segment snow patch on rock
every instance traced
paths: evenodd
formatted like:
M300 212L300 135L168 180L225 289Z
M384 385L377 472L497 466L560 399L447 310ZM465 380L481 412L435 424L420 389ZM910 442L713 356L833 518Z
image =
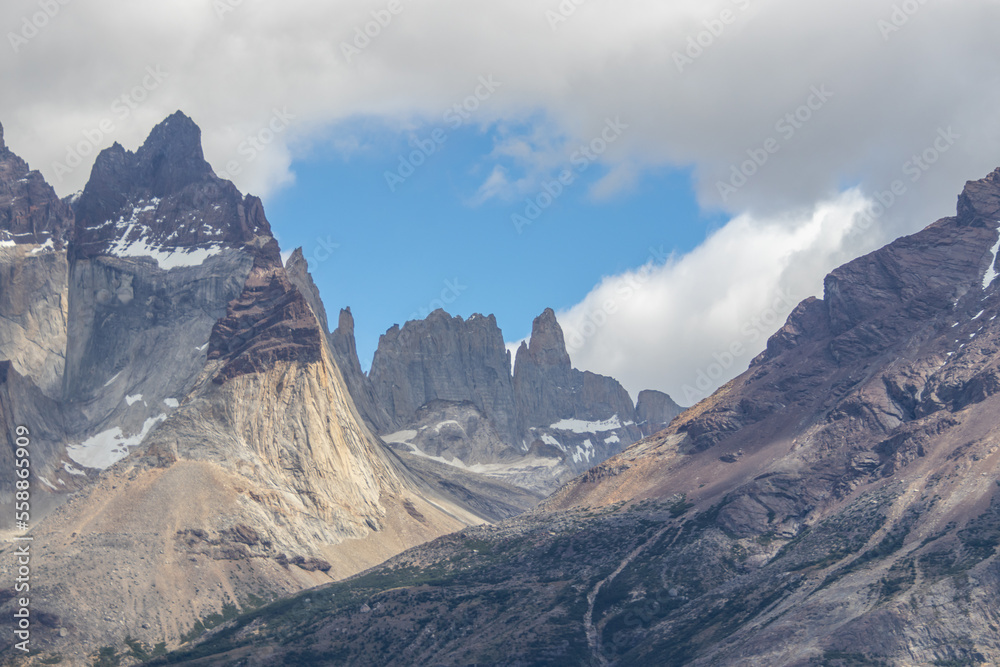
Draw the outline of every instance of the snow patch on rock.
M116 427L98 434L79 444L67 445L67 452L70 458L78 464L88 468L105 469L123 459L128 455L130 447L138 446L158 423L166 419L167 414L163 414L146 420L139 434L131 436L125 436L120 428Z
M200 266L208 259L222 251L224 246L215 244L199 248L171 248L153 245L148 239L151 229L140 222L141 214L156 210L160 202L156 197L147 203L141 202L134 207L128 220L123 215L114 224L120 231L119 240L108 250L109 254L121 257L148 257L153 259L161 269L168 270L180 267ZM141 232L137 241L127 241L137 228Z
M63 467L66 472L72 475L82 476L86 476L86 473L74 467L68 462L63 461Z
M564 419L550 426L551 430L570 431L578 434L593 433L615 430L623 427L618 418L617 414L608 419L601 421L588 421L573 419Z
M995 267L998 253L1000 253L1000 238L991 251L991 261L983 279L983 290L987 289L998 276L998 273Z

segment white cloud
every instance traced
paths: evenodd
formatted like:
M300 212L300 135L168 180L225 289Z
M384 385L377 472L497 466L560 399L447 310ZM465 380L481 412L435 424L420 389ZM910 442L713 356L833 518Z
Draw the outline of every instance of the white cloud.
M683 404L692 404L747 368L749 361L764 349L768 337L782 324L795 305L809 296L822 296L822 281L827 272L858 254L859 244L878 245L874 238L851 234L870 202L853 190L789 219L762 219L746 215L735 218L690 254L659 264L652 262L637 270L604 279L581 303L557 315L564 332L574 366L615 377L624 384L634 399L641 389L662 389Z

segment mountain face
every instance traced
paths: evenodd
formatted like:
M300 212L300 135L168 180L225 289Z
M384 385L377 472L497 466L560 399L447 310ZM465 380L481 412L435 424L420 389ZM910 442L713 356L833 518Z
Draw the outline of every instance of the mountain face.
M168 417L190 391L207 360L209 342L217 323L245 289L266 248L277 254L259 200L241 196L232 184L217 178L202 157L199 128L180 112L159 124L135 154L117 144L98 155L88 184L74 206L75 220L70 259L66 367L62 380L68 457L78 466L102 470L128 454L128 434L145 434ZM116 437L122 445L109 451L105 444Z
M342 371L348 388L361 415L376 433L388 433L394 430L393 422L361 367L357 351L354 331L355 323L349 307L340 311L337 328L330 334L329 340L338 365Z
M959 200L957 214L841 267L827 277L823 298L803 301L746 372L657 432L578 477L532 512L493 526L475 527L405 552L363 576L309 592L313 611L302 614L304 597L239 618L232 629L173 661L185 665L196 656L267 656L267 661L314 658L350 663L410 664L891 665L999 664L996 611L1000 590L1000 298L1000 175L1000 170L967 185Z
M65 247L66 234L73 224L73 219L68 205L61 201L39 172L30 170L27 164L6 146L2 126L0 126L0 243L0 247L12 247L10 244L44 246L48 249L60 250Z
M15 371L29 378L48 396L55 397L61 393L61 378L65 364L68 269L66 237L73 224L72 212L37 171L30 171L28 165L7 148L0 128L0 358L11 360Z
M668 395L662 392L651 390L644 390L639 393L636 404L637 425L644 436L648 436L667 428L674 418L681 414L684 409L680 406Z
M422 320L410 322L401 329L396 325L380 338L369 377L374 390L389 414L393 428L399 430L411 423L418 409L432 400L460 401L471 400L508 442L516 441L518 430L510 372L510 358L494 317L473 316L467 321L450 317L441 309Z
M285 266L260 202L217 177L203 157L198 127L180 112L160 123L134 154L117 144L98 155L88 186L70 207L0 141L0 420L7 446L0 449L0 464L13 471L13 429L26 425L32 433L32 550L31 603L38 625L32 629L32 646L69 664L91 664L99 647L125 647L126 639L173 647L241 608L362 570L408 547L462 527L514 513L538 500L468 474L457 482L426 466L410 468L370 431L355 406L330 341L323 305L299 251ZM0 547L4 581L13 581L12 542ZM13 590L0 590L2 617L12 619ZM1 475L0 498L12 502L14 476ZM7 623L0 647L14 636Z
M572 368L561 329L551 308L534 320L531 340L520 347L512 375L510 356L494 316L474 315L467 320L437 310L424 319L393 327L381 337L369 375L364 375L358 362L350 311L341 312L340 325L330 338L350 391L367 422L400 452L431 459L463 469L472 469L546 496L560 484L616 453L642 436L637 409L625 389L614 379ZM681 410L666 395L653 392L643 401L644 423L663 428Z
M642 436L636 424L635 408L626 390L613 378L572 369L561 328L550 308L533 321L531 340L521 344L516 356L513 379L515 396L523 429L535 448L545 444L550 453L554 447L563 454L572 474L578 474L618 452Z
M621 385L611 378L573 369L566 348L562 331L551 308L534 320L530 340L518 349L514 370L514 384L517 403L524 426L528 428L545 427L562 419L590 420L616 414L624 419L633 416L635 408L630 397Z

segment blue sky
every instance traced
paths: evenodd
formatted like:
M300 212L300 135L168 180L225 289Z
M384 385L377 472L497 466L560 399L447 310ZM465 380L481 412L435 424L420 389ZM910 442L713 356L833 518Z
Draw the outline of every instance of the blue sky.
M414 138L425 141L439 125L429 124L401 133L352 125L330 132L343 141L350 138L366 148L344 152L331 143L312 149L309 158L292 162L295 182L265 200L266 213L285 251L302 246L334 327L338 309L349 305L355 315L357 344L363 367L368 367L382 332L443 303L451 315L495 314L508 342L529 335L532 319L548 306L561 311L579 302L604 277L635 269L650 261L662 264L671 253L688 253L726 218L701 212L695 198L689 171L665 168L647 170L631 188L599 199L590 190L608 169L595 164L564 190L540 216L518 230L513 220L543 189L526 197L505 196L478 202L475 193L497 164L493 149L503 141L496 127L447 129L447 139L393 192L384 174L398 169L399 157L412 155Z

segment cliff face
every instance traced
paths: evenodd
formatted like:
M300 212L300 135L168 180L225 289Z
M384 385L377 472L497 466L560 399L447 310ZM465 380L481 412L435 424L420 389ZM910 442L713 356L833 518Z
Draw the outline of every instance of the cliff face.
M515 395L523 431L531 445L539 450L558 450L564 458L571 477L585 471L639 439L641 433L636 424L635 408L626 390L612 378L572 368L561 329L552 310L548 309L533 322L531 340L521 345L517 353L513 378Z
M68 288L68 263L66 251L66 237L73 224L72 212L37 171L30 171L28 165L6 147L0 125L0 358L11 360L14 370L30 378L47 396L56 397L61 393L61 378L65 364Z
M424 320L409 322L402 328L394 327L381 336L369 376L373 387L390 416L394 427L400 429L411 423L418 409L432 400L470 401L489 419L508 442L516 442L518 429L510 371L510 359L494 317L473 316L467 320L449 317L443 310L437 310Z
M648 436L667 428L672 420L683 412L684 408L680 406L668 395L662 392L650 390L644 390L638 394L636 405L636 415L637 425L644 436Z
M467 321L438 310L425 319L394 327L381 337L369 376L362 375L353 337L353 320L342 316L341 325L331 338L353 396L370 423L400 451L437 460L461 468L471 467L542 495L641 438L638 411L624 388L615 379L573 369L556 316L550 308L534 321L530 342L521 345L512 374L510 357L494 317L472 316ZM643 402L643 419L650 428L663 428L680 410L666 395L650 393Z
M254 650L273 647L276 657L316 650L334 651L348 661L407 652L415 662L489 662L497 654L508 660L551 664L762 665L923 665L1000 663L995 619L1000 588L1000 290L1000 170L965 187L956 214L831 272L823 298L803 301L747 371L652 435L574 479L533 512L493 527L473 528L402 554L361 580L326 588L330 604L310 618L309 632L286 642L292 618L276 607L255 620ZM236 633L202 647L208 655L228 654L247 642ZM342 600L377 598L382 606L363 621ZM401 614L410 625L429 628L419 642L403 630L384 629ZM433 592L420 585L429 571L436 577ZM465 606L469 590L477 591L475 613ZM561 354L548 354L549 364L562 365Z
M349 307L340 311L338 326L330 335L329 339L333 354L342 373L350 393L361 415L374 432L385 434L394 431L394 419L389 416L382 401L376 393L369 378L362 370L358 356L354 331L354 320Z

